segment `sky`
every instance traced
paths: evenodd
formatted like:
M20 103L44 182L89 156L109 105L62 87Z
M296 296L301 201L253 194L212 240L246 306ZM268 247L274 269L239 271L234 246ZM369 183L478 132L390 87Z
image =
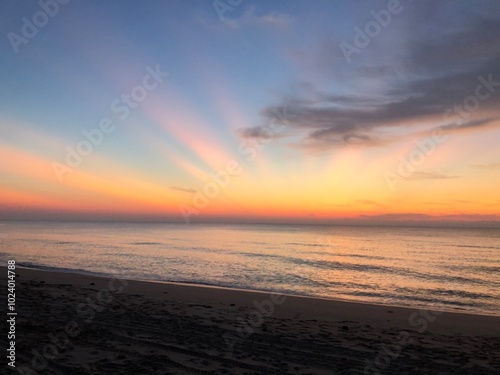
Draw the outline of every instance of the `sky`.
M500 223L500 4L497 0L455 1L254 1L246 0L184 1L6 0L1 4L0 83L0 220L106 220L198 222L202 221L331 222L451 222Z

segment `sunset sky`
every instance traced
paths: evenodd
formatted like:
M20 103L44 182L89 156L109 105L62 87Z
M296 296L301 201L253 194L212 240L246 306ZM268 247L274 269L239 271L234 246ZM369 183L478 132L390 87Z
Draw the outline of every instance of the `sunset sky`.
M179 221L228 220L292 220L308 222L336 220L421 220L500 221L500 3L496 1L240 1L70 1L65 3L7 0L1 3L2 42L0 46L0 219L151 220Z

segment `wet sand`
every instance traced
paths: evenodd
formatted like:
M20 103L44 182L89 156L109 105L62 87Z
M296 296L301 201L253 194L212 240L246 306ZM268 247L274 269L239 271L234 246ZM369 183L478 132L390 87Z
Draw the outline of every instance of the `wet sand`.
M500 374L500 317L432 311L263 293L183 284L136 281L16 268L16 368L9 373L36 374L347 374ZM2 298L6 306L6 267L1 267ZM2 326L2 338L7 335L5 322Z

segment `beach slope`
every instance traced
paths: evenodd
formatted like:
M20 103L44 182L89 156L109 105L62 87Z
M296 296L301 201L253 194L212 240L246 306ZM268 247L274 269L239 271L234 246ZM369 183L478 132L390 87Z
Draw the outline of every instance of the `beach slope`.
M16 268L16 306L15 373L30 374L330 374L500 374L500 317L441 312L290 296L182 284L136 281ZM4 266L1 271L3 305L7 304L7 271ZM7 336L6 324L2 324L2 337Z

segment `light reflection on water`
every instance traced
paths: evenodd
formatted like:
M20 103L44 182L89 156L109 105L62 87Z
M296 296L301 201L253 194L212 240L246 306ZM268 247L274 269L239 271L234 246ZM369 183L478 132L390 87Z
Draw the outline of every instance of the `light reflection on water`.
M418 228L274 225L213 225L93 223L1 223L0 254L3 261L10 257L27 266L59 269L140 279L188 282L258 290L387 304L432 307L444 305L450 309L495 314L500 311L500 232L493 229Z

